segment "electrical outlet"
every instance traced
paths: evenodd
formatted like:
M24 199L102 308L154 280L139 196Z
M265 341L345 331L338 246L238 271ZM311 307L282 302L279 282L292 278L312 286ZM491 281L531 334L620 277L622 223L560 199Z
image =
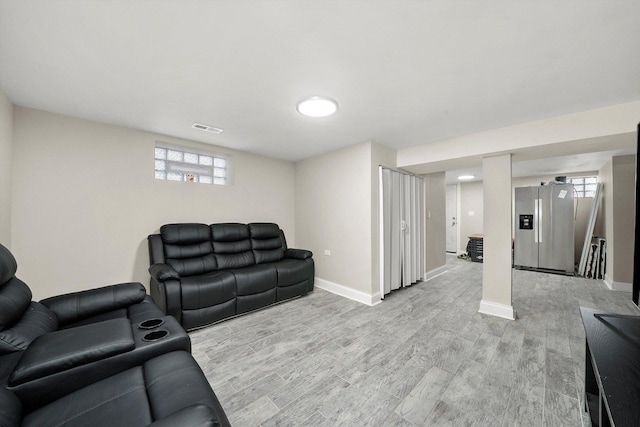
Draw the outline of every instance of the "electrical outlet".
M325 248L324 253L325 256L330 256L331 254L330 250L326 250Z

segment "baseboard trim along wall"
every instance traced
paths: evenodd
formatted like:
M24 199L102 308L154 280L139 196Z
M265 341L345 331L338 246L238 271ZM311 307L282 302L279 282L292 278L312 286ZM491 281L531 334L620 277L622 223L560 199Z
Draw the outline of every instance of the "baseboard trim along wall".
M633 287L632 283L622 282L617 282L612 280L611 277L605 274L604 282L609 289L612 290L617 291L632 292Z
M431 280L436 277L445 273L449 271L448 270L445 265L438 267L429 271L424 274L424 282Z
M512 306L489 301L481 300L479 309L479 313L486 314L511 320L515 320L516 313Z
M373 306L379 304L381 301L380 291L371 295L330 281L316 277L315 280L315 286L319 288L340 296L356 301L369 306Z

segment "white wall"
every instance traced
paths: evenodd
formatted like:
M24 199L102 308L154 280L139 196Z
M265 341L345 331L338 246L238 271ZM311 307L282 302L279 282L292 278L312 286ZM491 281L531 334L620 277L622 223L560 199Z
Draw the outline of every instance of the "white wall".
M297 241L299 245L314 252L316 265L316 277L354 291L364 296L370 296L379 291L377 264L378 249L377 240L378 220L377 216L378 202L377 165L395 166L395 152L371 142L365 142L308 159L296 162L296 225ZM329 250L332 255L324 256L324 250Z
M0 242L7 247L11 248L11 192L12 170L13 121L13 107L11 102L1 90L0 92Z
M12 249L18 261L18 276L30 285L36 300L56 294L124 281L140 281L148 286L148 262L147 235L158 231L162 224L174 222L199 222L203 223L267 221L278 223L285 232L290 246L295 246L296 239L294 215L295 167L292 163L140 131L82 120L15 106L14 115ZM154 180L153 163L154 144L157 140L233 155L234 169L234 184L227 186L219 186Z
M296 162L296 221L297 241L300 247L313 251L317 277L359 291L370 294L372 290L372 267L371 180L370 143L364 143ZM325 249L331 251L329 256L323 254Z

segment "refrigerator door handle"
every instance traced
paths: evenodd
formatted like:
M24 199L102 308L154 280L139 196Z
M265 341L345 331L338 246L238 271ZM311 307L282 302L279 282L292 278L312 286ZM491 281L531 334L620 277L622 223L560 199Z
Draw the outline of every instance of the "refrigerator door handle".
M543 213L542 206L542 198L539 198L537 204L538 210L537 214L539 223L538 226L538 234L539 232L538 239L538 243L542 243L543 230L542 229L543 222L542 211Z
M539 199L534 199L534 216L533 223L534 239L534 243L538 243L538 227L539 215L538 211L539 205Z

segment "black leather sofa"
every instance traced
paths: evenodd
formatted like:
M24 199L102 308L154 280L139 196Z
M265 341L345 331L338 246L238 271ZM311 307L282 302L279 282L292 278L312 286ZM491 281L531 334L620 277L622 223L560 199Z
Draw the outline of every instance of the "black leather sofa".
M208 325L241 314L256 310L285 300L304 295L314 289L314 263L311 251L288 248L283 231L275 223L223 223L210 225L191 223L162 225L159 234L153 234L148 237L150 259L151 295L164 312L173 316L188 330Z
M17 263L7 248L0 244L0 390L0 426L43 425L141 426L150 425L229 425L226 416L200 368L190 354L191 344L185 331L173 317L165 315L153 302L140 283L127 283L54 297L38 302L31 301L32 295L28 286L16 277Z

